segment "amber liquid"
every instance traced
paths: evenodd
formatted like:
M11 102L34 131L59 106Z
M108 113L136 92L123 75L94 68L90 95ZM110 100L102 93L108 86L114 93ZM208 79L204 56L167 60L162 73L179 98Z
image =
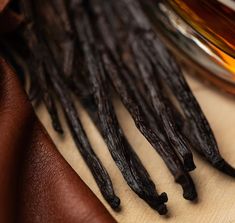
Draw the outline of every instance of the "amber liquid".
M212 50L221 58L223 65L230 71L235 74L235 10L225 4L220 2L225 2L228 0L219 0L221 1L213 0L169 0L170 4L179 15L192 27L206 39L207 39ZM230 4L235 7L235 1L229 0Z

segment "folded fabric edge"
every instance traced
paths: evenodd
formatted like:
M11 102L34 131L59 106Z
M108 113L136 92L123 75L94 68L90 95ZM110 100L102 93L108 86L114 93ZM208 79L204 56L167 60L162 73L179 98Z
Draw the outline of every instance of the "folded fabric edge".
M57 149L37 118L29 101L14 72L4 59L0 59L0 129L1 133L0 138L0 167L2 171L0 178L0 222L56 222L71 222L107 223L116 222L101 203L70 166L64 159Z

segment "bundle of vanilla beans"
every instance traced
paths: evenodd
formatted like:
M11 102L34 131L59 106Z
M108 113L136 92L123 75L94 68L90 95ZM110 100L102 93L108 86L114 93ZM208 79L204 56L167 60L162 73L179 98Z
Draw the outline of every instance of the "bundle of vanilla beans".
M79 100L86 110L102 135L113 158L127 183L133 191L161 214L167 214L166 203L168 199L166 193L158 194L154 184L145 168L127 140L118 122L112 102L112 93L114 89L124 105L131 115L138 129L162 158L177 183L182 186L183 197L188 200L193 200L197 199L197 193L192 179L189 172L195 169L191 149L195 150L212 165L219 170L231 176L235 177L235 171L220 155L217 144L212 131L197 101L193 95L187 83L177 62L159 38L157 33L142 6L154 8L154 0L40 0L18 0L11 3L10 7L25 18L22 25L13 33L1 37L0 45L2 54L7 58L21 76L30 75L30 86L29 95L32 101L36 103L43 102L51 117L53 127L59 134L63 134L63 128L57 110L57 100L63 109L70 130L77 147L94 177L102 194L112 208L117 209L121 203L114 191L108 172L104 167L92 148L78 116L75 106L75 100ZM175 99L180 107L175 105Z

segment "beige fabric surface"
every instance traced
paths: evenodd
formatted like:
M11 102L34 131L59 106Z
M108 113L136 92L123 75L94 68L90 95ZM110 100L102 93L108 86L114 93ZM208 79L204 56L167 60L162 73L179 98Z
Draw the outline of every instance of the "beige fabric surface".
M83 109L78 105L80 116L85 127L93 147L107 169L111 177L117 194L121 199L122 210L117 214L109 208L100 193L96 184L73 142L69 135L69 130L65 128L66 137L59 137L52 129L49 117L45 111L44 107L38 108L38 114L62 154L81 177L96 194L106 206L113 216L121 223L152 223L156 222L161 223L182 223L186 222L201 223L235 223L235 179L226 176L211 167L204 161L195 154L195 160L197 167L192 176L196 185L199 197L198 202L191 203L183 199L181 188L174 181L163 162L155 151L138 131L128 113L119 101L115 99L115 107L121 124L131 144L141 159L151 176L156 185L158 192L165 191L168 195L169 199L168 203L169 215L165 217L160 216L153 210L132 191L125 182L111 157L105 144L101 137L97 132L91 121ZM204 84L189 75L187 78L199 102L209 121L217 139L221 152L226 159L235 166L235 98L221 92L217 89Z

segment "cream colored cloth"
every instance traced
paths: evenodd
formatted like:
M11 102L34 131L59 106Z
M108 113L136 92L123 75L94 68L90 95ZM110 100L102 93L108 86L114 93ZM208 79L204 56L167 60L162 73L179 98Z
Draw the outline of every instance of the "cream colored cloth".
M105 144L101 137L97 132L94 126L83 109L78 105L80 116L87 132L93 147L107 169L112 179L117 195L120 196L122 209L118 214L112 211L102 197L94 180L69 135L68 128L65 129L66 137L62 138L57 135L52 129L49 117L42 106L37 110L40 117L60 151L66 159L88 185L97 195L116 219L121 223L190 223L235 223L235 179L226 176L214 169L195 154L194 156L197 167L192 176L196 185L199 197L198 203L191 203L183 199L181 188L174 181L160 157L144 138L138 131L129 115L120 102L121 101L115 100L115 107L121 124L131 144L141 159L151 176L156 185L158 192L164 191L168 194L169 200L167 204L169 211L169 217L163 217L153 210L128 187L111 157ZM222 155L235 167L235 101L233 97L221 92L217 89L204 84L191 76L187 78L193 91L199 102L209 121L217 139Z

